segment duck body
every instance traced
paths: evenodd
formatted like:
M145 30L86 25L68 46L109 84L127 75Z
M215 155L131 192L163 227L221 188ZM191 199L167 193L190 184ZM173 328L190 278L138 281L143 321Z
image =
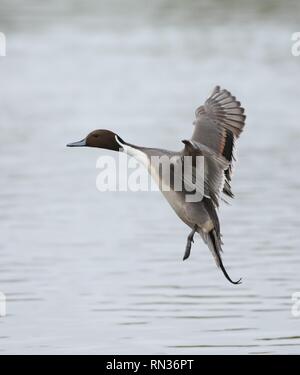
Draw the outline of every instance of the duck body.
M177 152L162 149L142 147L119 142L120 145L125 153L133 157L146 167L149 173L156 183L164 197L180 219L187 225L192 228L197 224L198 228L197 232L209 232L214 226L213 222L206 207L210 202L206 199L194 202L187 202L186 197L187 192L185 190L175 191L173 182L172 175L162 173L163 161L166 160L170 160L171 166L181 161L184 155L184 151ZM153 158L157 158L162 161L158 163L150 162Z
M119 143L123 151L137 160L147 168L148 172L155 181L166 200L181 220L193 230L187 243L186 250L184 254L183 261L190 256L191 244L195 232L199 233L205 243L207 244L213 255L217 264L221 267L223 272L228 280L233 283L238 283L241 281L233 282L227 273L223 265L220 255L222 242L221 241L220 225L216 209L211 200L204 196L200 201L188 202L186 198L187 194L186 190L176 191L172 183L172 175L170 179L168 173L166 176L161 172L163 160L171 160L171 164L176 164L179 160L182 161L186 153L185 149L179 152L153 148L142 147L123 143ZM160 163L151 163L151 159L158 157L162 162Z
M94 131L81 141L66 145L71 147L82 146L97 147L115 151L122 151L133 157L143 164L159 187L164 197L181 220L192 229L188 237L183 260L187 259L190 255L194 234L199 233L203 240L207 244L213 255L217 265L231 283L237 284L241 281L232 281L224 267L221 256L222 246L220 227L217 211L221 194L232 198L231 183L234 155L234 149L235 143L243 129L245 120L244 110L234 96L226 90L222 90L217 86L205 104L196 109L196 119L193 123L195 127L191 139L183 140L184 148L180 151L171 151L162 149L137 146L126 142L116 134L108 130L98 130ZM167 163L169 168L167 174L165 167ZM203 163L198 164L200 156ZM178 190L178 181L181 188Z

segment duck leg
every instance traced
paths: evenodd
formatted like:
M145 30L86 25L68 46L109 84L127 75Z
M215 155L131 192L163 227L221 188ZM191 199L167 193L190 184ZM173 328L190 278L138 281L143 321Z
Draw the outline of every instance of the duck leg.
M192 231L189 235L187 239L187 242L185 252L183 258L183 260L187 259L190 255L192 243L194 242L194 238L193 240L194 235L197 230L197 225L195 225Z

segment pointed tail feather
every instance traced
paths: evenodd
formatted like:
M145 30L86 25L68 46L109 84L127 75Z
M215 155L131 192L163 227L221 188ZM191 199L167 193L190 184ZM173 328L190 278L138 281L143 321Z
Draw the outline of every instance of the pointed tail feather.
M221 257L221 252L222 250L221 245L221 241L218 237L214 228L208 233L201 233L204 240L207 244L214 257L215 260L218 267L220 267L223 273L227 280L233 284L240 284L241 282L241 278L237 281L233 281L228 274L223 264Z

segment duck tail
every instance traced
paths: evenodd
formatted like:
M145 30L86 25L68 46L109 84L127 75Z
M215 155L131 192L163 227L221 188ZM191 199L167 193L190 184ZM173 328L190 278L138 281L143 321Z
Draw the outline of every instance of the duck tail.
M202 236L204 240L207 244L214 257L215 260L218 267L220 267L223 273L227 280L233 284L240 284L241 282L241 278L237 281L233 281L228 274L223 264L221 256L222 249L221 244L221 240L217 234L215 229L212 229L210 232L206 233L202 233Z

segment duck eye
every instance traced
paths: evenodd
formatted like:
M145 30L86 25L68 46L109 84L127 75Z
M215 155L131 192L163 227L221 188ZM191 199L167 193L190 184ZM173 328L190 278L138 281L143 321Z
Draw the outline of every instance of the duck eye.
M98 135L96 134L93 136L96 138L98 138Z

